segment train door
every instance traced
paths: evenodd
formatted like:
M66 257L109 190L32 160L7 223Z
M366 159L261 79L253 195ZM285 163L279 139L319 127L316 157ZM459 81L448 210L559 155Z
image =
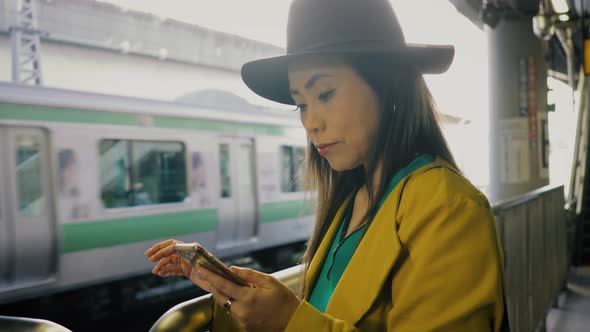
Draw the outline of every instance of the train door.
M219 143L220 199L218 214L218 245L219 249L241 245L254 239L256 235L257 215L254 146L252 140L243 138L224 138Z
M0 188L0 250L0 271L4 277L3 287L17 288L37 285L49 281L56 270L56 232L50 196L48 136L46 132L37 128L0 127L0 177L2 181Z

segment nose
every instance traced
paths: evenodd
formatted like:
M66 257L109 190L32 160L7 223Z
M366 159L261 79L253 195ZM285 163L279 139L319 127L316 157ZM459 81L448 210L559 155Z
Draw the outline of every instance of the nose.
M326 124L321 110L316 107L309 107L308 105L308 109L304 112L301 113L301 120L304 127L309 137L313 137L325 129Z

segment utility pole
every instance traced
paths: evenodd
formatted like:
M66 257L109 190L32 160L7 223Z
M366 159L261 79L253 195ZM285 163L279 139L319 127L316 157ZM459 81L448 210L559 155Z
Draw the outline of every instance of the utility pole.
M11 0L8 5L12 7L8 14L13 18L9 29L11 38L12 54L12 79L15 83L35 85L42 85L42 77L40 55L40 36L41 32L38 30L33 0Z

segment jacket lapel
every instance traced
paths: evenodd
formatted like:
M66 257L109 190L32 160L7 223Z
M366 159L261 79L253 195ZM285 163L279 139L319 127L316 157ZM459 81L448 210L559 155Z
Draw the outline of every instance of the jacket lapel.
M395 221L401 189L410 176L406 176L389 195L375 217L352 257L337 286L326 309L326 313L355 324L360 320L371 307L378 296L395 264L400 258L403 247L397 233ZM315 256L312 260L306 276L306 284L305 299L309 300L310 287L314 284L333 239L346 207L352 197L352 193L340 207ZM438 157L434 162L411 173L417 175L433 168L444 167L454 170L454 168Z
M341 205L338 210L326 234L323 238L317 251L310 264L308 271L305 276L306 280L306 286L304 298L305 300L309 300L310 293L317 277L323 265L324 258L332 243L334 237L339 225L339 221L345 212L346 207L354 194L350 194Z
M338 284L326 309L326 313L356 324L370 308L373 303L377 298L391 270L402 252L402 247L395 228L395 212L397 205L396 199L398 190L394 190L389 196L375 217L351 259Z

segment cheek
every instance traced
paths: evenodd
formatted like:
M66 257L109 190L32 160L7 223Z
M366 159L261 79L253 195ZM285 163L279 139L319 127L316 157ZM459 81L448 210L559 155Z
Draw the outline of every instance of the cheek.
M373 144L378 125L378 115L375 109L368 107L364 104L353 105L349 104L340 108L339 115L341 115L334 119L334 125L346 141L347 144L353 145L352 147L356 149L367 150L370 145Z
M362 135L366 145L369 146L373 145L374 143L379 125L380 111L378 103L375 96L370 94L363 99L363 103L359 107L359 115L361 118L358 122L362 129L359 128L363 134Z

